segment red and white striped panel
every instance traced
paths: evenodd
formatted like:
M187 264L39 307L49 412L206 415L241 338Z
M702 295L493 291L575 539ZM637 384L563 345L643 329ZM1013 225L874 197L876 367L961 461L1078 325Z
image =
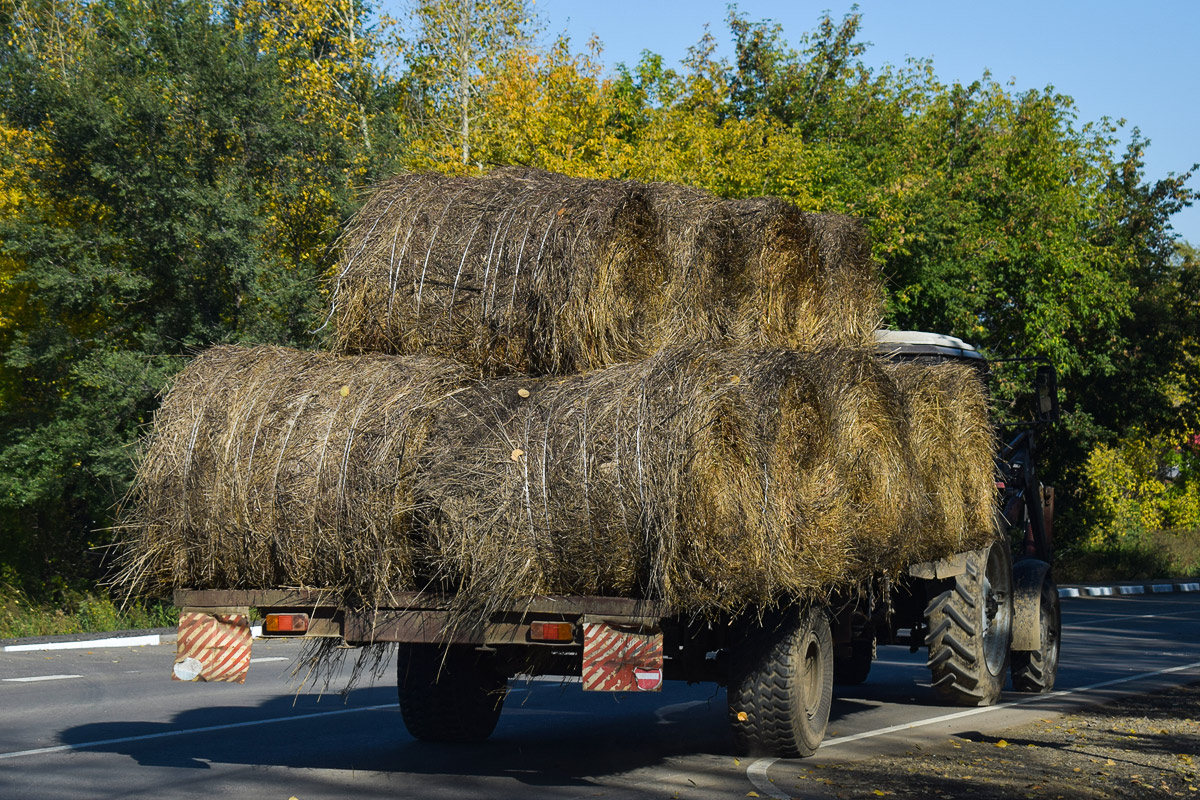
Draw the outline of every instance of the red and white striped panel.
M660 631L646 633L621 630L603 622L584 622L584 639L582 669L582 682L584 691L660 691L663 679L663 637Z
M248 615L242 614L221 614L187 611L180 614L176 657L172 676L172 680L244 683L249 666L251 654L251 634Z

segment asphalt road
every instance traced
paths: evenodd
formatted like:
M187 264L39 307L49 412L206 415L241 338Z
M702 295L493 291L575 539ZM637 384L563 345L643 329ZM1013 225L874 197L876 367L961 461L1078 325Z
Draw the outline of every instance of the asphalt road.
M1116 696L1200 680L1200 594L1063 599L1064 639L1058 691L1046 697L1006 694L1002 704L987 710L935 706L921 654L896 647L882 648L867 684L839 688L826 743L814 758L801 761L735 759L730 753L723 689L669 684L661 694L617 695L583 693L577 685L543 682L514 685L493 739L484 745L450 746L417 743L407 735L396 709L391 669L375 685L354 689L345 697L299 689L289 677L296 642L256 642L250 675L246 685L186 684L169 681L173 646L0 654L0 798L338 798L676 797L687 798L787 797L798 770L831 761L847 762L880 753L902 753L953 734L986 733Z

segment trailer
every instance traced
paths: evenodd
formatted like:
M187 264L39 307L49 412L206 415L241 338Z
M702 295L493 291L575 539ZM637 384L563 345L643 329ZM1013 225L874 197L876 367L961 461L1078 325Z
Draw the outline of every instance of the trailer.
M904 575L879 575L853 593L836 592L818 602L787 603L733 615L687 616L657 602L617 597L529 596L469 628L453 623L451 599L427 592L397 593L386 607L357 611L343 608L328 591L179 589L174 596L182 615L173 677L182 680L244 680L249 665L251 608L262 614L264 638L331 637L351 647L395 642L399 704L406 727L419 740L474 743L490 736L500 715L509 681L517 676L572 676L588 692L659 692L666 681L711 682L727 687L728 713L735 746L740 752L781 757L811 756L825 736L835 684L850 685L866 681L879 644L926 648L934 693L945 703L972 706L995 704L1010 676L1016 692L1049 692L1055 684L1061 630L1057 592L1051 571L1054 492L1037 480L1036 459L1039 432L1058 417L1054 369L1037 366L1035 384L1037 411L1032 419L998 427L996 536L985 548L909 566ZM989 366L975 349L956 338L934 334L888 331L876 337L880 357L929 363L952 360L974 364L985 375Z

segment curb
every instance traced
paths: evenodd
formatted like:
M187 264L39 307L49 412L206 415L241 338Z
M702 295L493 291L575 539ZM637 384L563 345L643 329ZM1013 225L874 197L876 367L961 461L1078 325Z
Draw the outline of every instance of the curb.
M1126 583L1105 586L1090 586L1076 585L1058 587L1059 598L1078 597L1099 597L1173 593L1189 593L1200 592L1200 583L1196 582L1176 581L1166 582Z
M55 641L8 640L14 643L0 646L0 652L6 653L60 650L85 650L105 648L154 646L174 643L177 638L177 632L128 631L121 635L104 638L86 638L90 634L84 634L62 637L53 637ZM251 627L251 638L262 638L262 625L255 625Z

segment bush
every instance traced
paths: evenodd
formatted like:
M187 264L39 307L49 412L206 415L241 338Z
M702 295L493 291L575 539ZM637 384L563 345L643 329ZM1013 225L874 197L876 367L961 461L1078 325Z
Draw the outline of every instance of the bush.
M1088 550L1127 549L1143 543L1148 534L1166 529L1189 530L1200 528L1200 458L1195 443L1195 433L1186 436L1138 435L1117 441L1115 445L1099 444L1089 454L1083 469L1084 511L1089 529L1083 546Z
M178 614L176 609L164 603L154 602L120 607L108 595L98 592L66 592L55 602L36 602L7 582L0 581L0 639L166 627L177 625Z

